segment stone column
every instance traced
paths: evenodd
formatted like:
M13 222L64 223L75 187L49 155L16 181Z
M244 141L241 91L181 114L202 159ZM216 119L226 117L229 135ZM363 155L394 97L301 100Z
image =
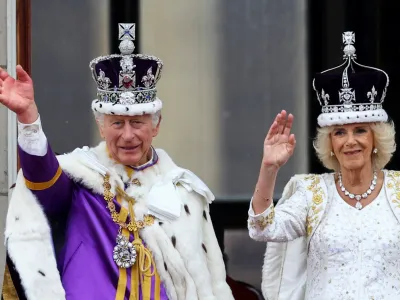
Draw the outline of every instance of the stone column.
M7 133L8 117L7 110L4 106L0 105L0 221L0 268L0 288L3 283L3 275L5 263L4 231L5 219L8 203L8 156L7 145L8 147ZM7 2L3 0L0 3L0 68L7 68Z

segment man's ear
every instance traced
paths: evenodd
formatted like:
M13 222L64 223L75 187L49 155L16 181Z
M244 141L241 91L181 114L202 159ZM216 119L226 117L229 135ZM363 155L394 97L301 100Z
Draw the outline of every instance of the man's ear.
M162 115L160 115L157 125L153 128L153 138L157 136L159 132L160 125L162 117Z
M96 118L96 122L99 132L99 133L102 139L105 139L104 131L104 127L103 124L101 124Z

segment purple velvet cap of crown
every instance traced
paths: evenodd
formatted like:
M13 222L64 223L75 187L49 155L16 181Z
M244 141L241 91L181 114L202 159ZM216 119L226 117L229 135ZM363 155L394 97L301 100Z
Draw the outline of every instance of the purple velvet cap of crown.
M129 55L133 61L135 76L131 79L136 79L135 82L127 81L123 87L120 87L120 75L123 70L120 65L121 56L113 57L104 60L100 60L96 63L94 67L96 79L100 77L100 71L103 71L106 78L110 79L110 85L107 89L111 91L119 90L124 91L130 90L132 91L148 89L145 85L143 80L146 76L150 69L153 75L158 74L161 70L162 66L158 58L152 56L140 55L141 54L135 55ZM154 87L157 82L157 78L154 78L153 82L151 83L150 87ZM100 85L98 89L103 89Z

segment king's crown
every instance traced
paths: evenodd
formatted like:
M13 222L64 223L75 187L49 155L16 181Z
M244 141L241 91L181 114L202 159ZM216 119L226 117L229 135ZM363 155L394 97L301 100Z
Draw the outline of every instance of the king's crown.
M156 85L161 76L163 64L161 60L154 56L139 54L133 54L135 48L134 44L135 36L135 24L127 23L119 23L119 40L121 41L119 47L121 54L115 54L97 57L90 62L90 67L93 78L97 85L97 99L98 103L111 103L114 105L130 105L154 102L156 98Z

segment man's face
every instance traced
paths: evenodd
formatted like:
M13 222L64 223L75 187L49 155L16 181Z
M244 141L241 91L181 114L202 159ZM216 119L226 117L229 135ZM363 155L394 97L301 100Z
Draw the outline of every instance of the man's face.
M104 120L103 124L99 124L100 133L106 142L108 150L112 158L122 164L132 166L139 166L147 162L149 158L149 153L153 138L158 134L160 121L155 127L152 123L152 116L148 114L144 115L138 116L128 116L104 115Z

